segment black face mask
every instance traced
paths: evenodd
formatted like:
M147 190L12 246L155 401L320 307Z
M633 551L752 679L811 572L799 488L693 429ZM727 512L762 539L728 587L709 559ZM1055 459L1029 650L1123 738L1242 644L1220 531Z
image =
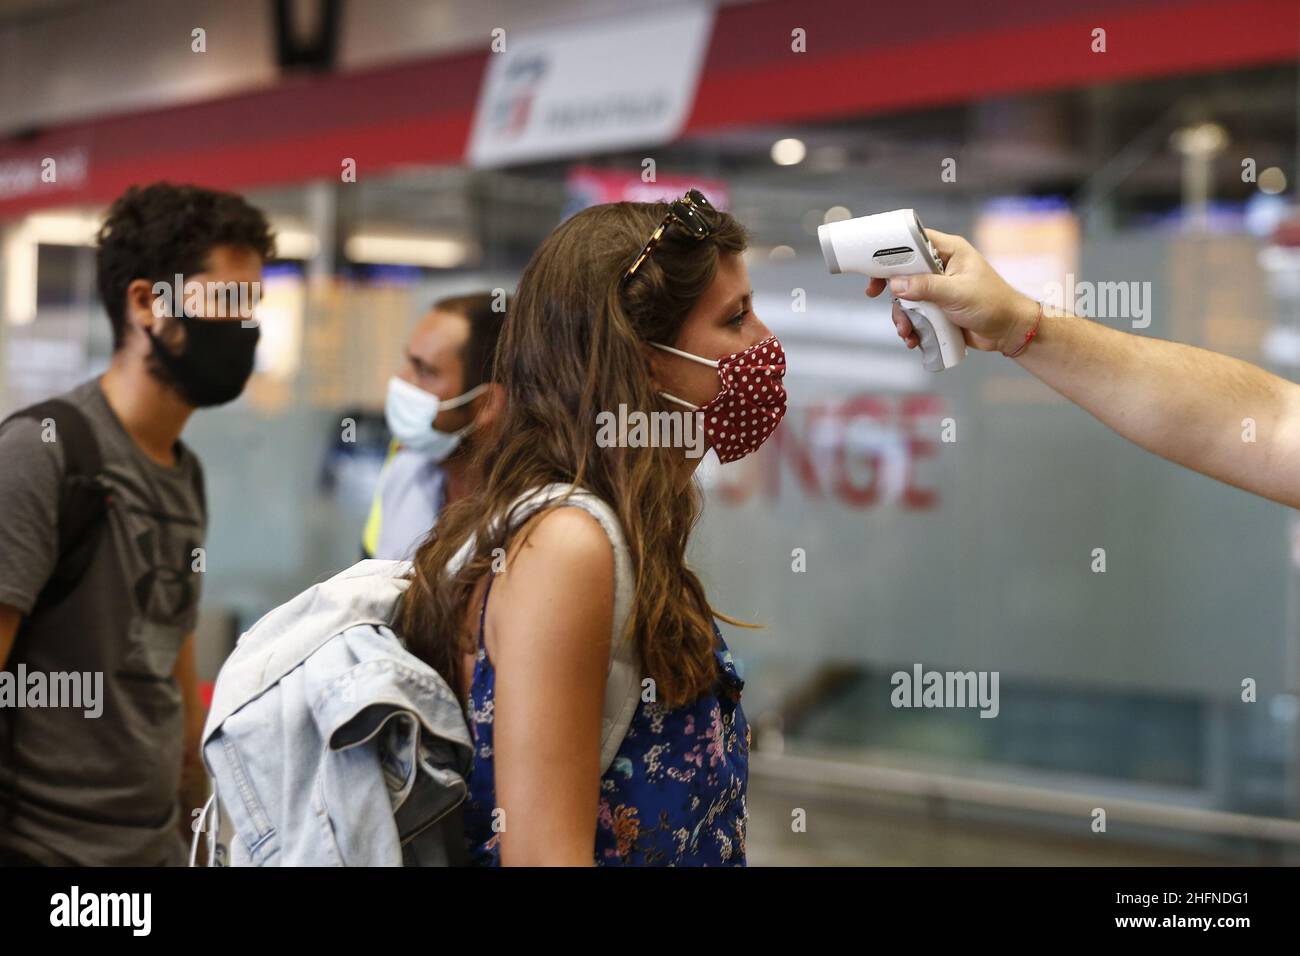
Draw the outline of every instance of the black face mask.
M255 352L260 336L260 326L244 327L240 320L208 320L182 315L178 319L185 331L185 346L179 354L171 353L154 334L152 330L148 330L154 356L164 369L171 383L187 403L197 407L208 407L224 404L239 396L252 372Z

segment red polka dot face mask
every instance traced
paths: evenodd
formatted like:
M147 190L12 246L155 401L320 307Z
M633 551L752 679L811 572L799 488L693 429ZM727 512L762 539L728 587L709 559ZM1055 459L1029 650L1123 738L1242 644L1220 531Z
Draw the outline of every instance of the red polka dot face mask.
M705 433L721 462L726 463L737 460L755 451L772 433L785 414L787 397L782 381L786 370L784 351L778 339L772 336L748 348L714 361L658 343L649 343L660 349L718 369L722 389L715 398L703 406L697 406L667 393L659 393L666 399L704 414Z

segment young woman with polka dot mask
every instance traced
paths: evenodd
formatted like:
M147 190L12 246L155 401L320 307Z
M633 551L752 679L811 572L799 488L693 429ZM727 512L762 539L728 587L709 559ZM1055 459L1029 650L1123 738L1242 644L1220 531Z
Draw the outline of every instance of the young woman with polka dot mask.
M684 402L724 462L757 448L783 415L782 348L752 310L752 292L743 256L749 238L743 226L694 191L673 203L615 203L588 207L565 220L536 249L520 280L496 352L493 379L505 393L502 417L480 449L484 481L471 495L449 507L417 552L397 627L408 649L448 678L476 722L474 788L466 815L466 836L477 860L512 865L733 865L745 863L746 792L750 735L740 698L743 687L717 623L751 626L713 606L686 556L704 502L695 446L612 444L600 441L600 416L625 408L651 414ZM616 760L603 771L600 762L610 649L614 640L632 639L643 679L654 681L654 701L639 701ZM515 525L504 519L520 496L556 483L577 485L607 504L628 551L628 566L620 569L608 530L579 508L558 506ZM700 726L714 728L717 752L705 752ZM626 627L612 635L618 600L628 609ZM494 831L495 807L510 815L509 830Z

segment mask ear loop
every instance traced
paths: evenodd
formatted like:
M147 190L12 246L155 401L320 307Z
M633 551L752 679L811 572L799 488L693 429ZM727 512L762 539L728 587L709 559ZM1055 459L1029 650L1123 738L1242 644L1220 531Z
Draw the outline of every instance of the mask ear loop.
M658 393L661 398L673 402L686 408L692 411L699 411L701 407L665 392Z
M440 401L438 411L458 407L472 400L480 394L487 388L489 383L483 382L466 392L444 403ZM477 427L477 422L473 420L452 434L459 439L472 432Z
M720 368L720 362L717 360L710 360L660 343L650 342L652 346L679 356L716 368Z
M461 395L445 401L439 400L439 410L456 408L472 400L484 391L489 383L483 382Z
M720 368L719 360L710 360L660 343L650 342L651 346L714 368ZM693 411L699 411L701 407L662 391L657 393L663 398Z

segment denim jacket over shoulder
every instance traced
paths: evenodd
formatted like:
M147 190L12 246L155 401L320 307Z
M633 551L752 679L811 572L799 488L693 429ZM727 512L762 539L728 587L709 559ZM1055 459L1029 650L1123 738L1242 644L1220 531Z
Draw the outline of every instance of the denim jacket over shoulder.
M405 586L409 562L368 560L314 586L265 616L243 635L219 676L202 740L202 755L213 782L218 811L231 825L230 863L240 865L446 865L462 861L464 849L460 811L473 758L471 740L460 702L440 674L407 651L389 626Z

